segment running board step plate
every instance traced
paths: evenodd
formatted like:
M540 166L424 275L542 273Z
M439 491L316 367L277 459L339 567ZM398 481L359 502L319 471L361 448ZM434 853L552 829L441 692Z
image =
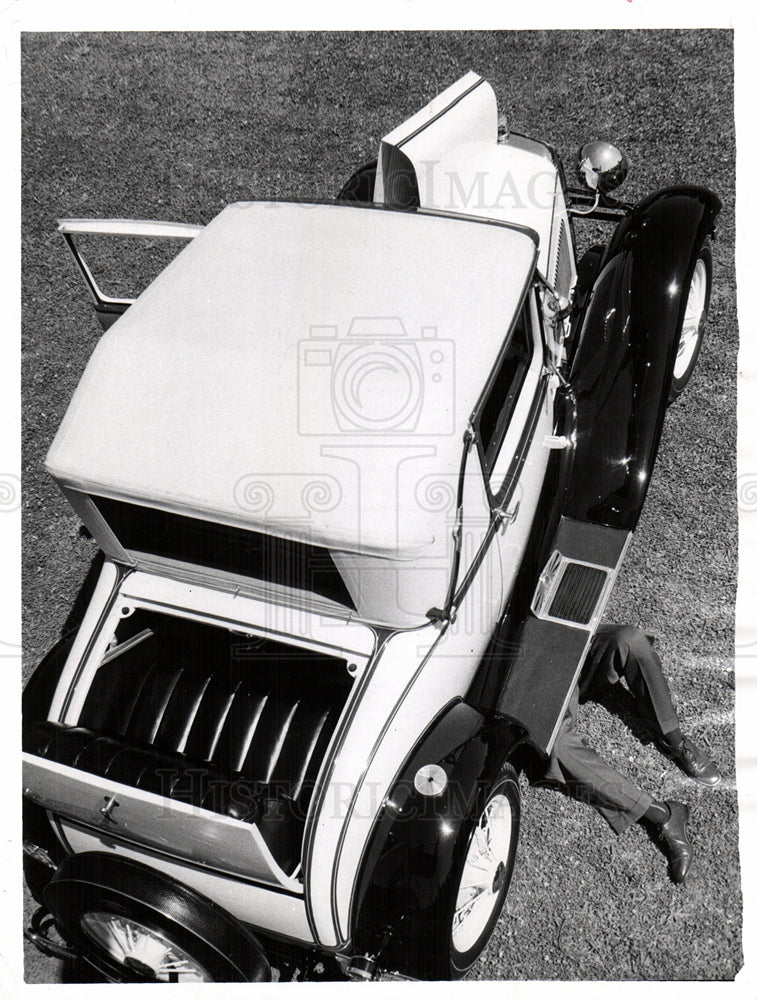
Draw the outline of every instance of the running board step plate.
M537 584L529 613L522 626L517 645L503 657L504 678L497 704L497 714L510 719L526 729L534 743L546 754L550 753L571 694L576 683L594 633L604 611L631 536L630 532L562 518L556 534L553 548Z

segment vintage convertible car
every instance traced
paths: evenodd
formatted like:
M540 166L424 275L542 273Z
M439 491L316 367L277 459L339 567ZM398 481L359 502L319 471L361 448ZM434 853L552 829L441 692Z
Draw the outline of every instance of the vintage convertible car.
M255 981L271 977L271 966L300 976L442 979L462 976L480 954L500 915L513 871L520 819L517 763L525 747L546 757L639 516L655 461L666 407L685 387L697 359L712 284L710 246L720 200L701 186L666 188L631 206L610 195L628 171L624 157L607 142L588 143L579 154L580 189L568 189L560 161L549 145L509 132L489 84L471 72L382 140L377 161L356 172L332 204L252 202L231 205L206 226L72 219L59 223L107 330L98 344L49 452L46 466L105 555L101 574L82 624L44 659L26 687L24 705L25 872L39 908L26 934L47 953L81 956L107 978L118 982ZM184 238L186 246L133 303L102 293L80 251L82 234ZM616 223L608 242L577 257L573 225L581 216Z

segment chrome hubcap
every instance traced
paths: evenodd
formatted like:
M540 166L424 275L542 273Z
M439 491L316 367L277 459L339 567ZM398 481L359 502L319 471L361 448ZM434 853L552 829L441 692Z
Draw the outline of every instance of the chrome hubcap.
M707 289L707 272L705 262L700 259L696 264L686 305L683 324L674 370L674 378L679 379L683 377L690 366L700 338L705 316L705 312Z
M452 925L452 943L458 952L463 953L471 949L480 938L499 900L499 895L504 885L512 833L512 813L509 800L503 795L496 795L489 801L470 842L456 901Z
M159 982L212 982L211 978L203 967L166 937L134 920L106 912L93 911L85 913L80 919L81 926L85 933L113 959L132 971Z

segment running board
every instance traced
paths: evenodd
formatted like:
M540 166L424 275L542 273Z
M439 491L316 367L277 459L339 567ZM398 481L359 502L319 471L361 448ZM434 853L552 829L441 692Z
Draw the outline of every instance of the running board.
M547 756L551 751L570 697L576 684L593 636L600 621L631 537L630 532L563 518L558 527L552 551L539 578L531 604L531 612L527 615L514 648L504 654L505 677L496 706L496 713L513 721L525 729L536 746Z

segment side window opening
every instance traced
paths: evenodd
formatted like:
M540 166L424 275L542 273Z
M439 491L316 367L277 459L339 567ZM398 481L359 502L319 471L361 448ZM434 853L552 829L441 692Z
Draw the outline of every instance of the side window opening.
M509 424L531 361L533 346L529 320L530 300L527 300L518 315L512 328L507 346L496 367L493 379L479 408L476 422L486 470L490 475Z

